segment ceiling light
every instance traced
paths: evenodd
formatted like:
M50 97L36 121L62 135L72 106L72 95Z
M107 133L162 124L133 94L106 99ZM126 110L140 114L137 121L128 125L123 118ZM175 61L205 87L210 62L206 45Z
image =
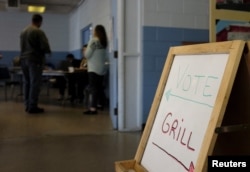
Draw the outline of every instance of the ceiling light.
M30 6L32 5L28 6L28 12L35 13L44 13L45 9L45 6Z

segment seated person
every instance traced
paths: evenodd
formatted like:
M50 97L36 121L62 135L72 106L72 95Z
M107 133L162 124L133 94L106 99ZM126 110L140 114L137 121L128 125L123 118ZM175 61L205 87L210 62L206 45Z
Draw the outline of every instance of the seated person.
M15 57L14 57L12 61L13 67L20 67L20 58L21 57L17 56Z
M73 74L68 74L67 77L63 76L57 77L57 82L59 89L59 93L60 95L59 100L63 100L64 99L65 91L67 84L67 80L68 82L68 95L71 102L72 103L74 102L76 98L80 98L79 99L83 97L83 90L81 90L81 86L79 86L78 78L78 74L76 73L71 73ZM81 60L76 60L73 54L69 54L66 56L66 60L63 60L60 64L58 69L60 70L67 71L69 70L69 67L79 68Z
M78 88L78 94L80 102L81 102L88 96L87 93L86 91L85 93L85 88L86 88L88 84L88 79L87 64L87 60L84 56L84 53L87 47L87 44L85 44L82 49L82 53L83 57L82 56L81 62L79 68L79 70L81 70L81 72L79 72L77 76Z
M80 68L82 70L86 70L87 72L87 60L85 56L84 58L84 54L86 50L87 46L87 44L85 44L82 49L82 53L83 55L80 65L79 69Z

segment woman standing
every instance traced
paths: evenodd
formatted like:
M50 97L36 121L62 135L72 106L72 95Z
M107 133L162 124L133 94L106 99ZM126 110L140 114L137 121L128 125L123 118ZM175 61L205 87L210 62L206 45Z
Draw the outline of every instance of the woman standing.
M85 56L87 60L88 71L89 85L88 89L89 93L88 102L88 110L83 113L87 115L96 114L97 114L97 102L99 101L100 97L103 87L103 78L107 70L107 66L106 62L108 61L107 50L108 41L105 29L102 25L97 25L94 30L93 37L94 38L89 41L87 48L85 52Z

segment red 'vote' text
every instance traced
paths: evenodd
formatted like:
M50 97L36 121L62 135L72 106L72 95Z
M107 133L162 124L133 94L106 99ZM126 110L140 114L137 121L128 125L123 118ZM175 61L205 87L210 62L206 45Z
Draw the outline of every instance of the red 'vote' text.
M184 123L184 119L179 120L174 118L172 113L168 113L165 118L162 124L162 132L166 135L170 137L177 142L178 142L183 146L185 146L188 150L195 151L195 150L190 144L192 137L192 131L188 132L187 131L186 127L183 127L182 124Z

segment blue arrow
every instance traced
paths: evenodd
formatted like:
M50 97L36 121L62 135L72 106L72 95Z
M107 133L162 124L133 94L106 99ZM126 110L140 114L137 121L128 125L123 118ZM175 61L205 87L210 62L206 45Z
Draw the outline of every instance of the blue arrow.
M172 94L171 93L171 91L173 90L169 89L166 93L167 94L165 94L166 96L167 102Z
M206 103L204 103L194 100L183 97L173 94L172 95L172 91L170 88L165 94L167 101L169 101L170 97L170 96L174 97L187 101L202 105L207 106L211 108L213 108L213 106Z

